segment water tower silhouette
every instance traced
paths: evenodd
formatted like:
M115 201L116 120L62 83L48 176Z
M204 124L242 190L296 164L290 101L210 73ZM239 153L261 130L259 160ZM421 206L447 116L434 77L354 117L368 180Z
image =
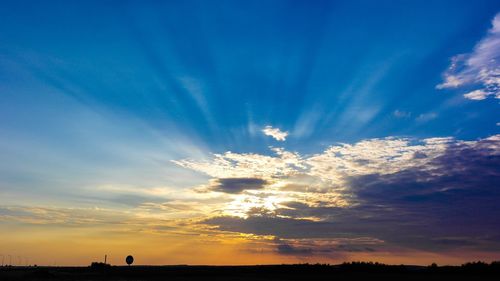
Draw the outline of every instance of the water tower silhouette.
M126 263L130 266L133 262L134 260L133 256L129 255L126 257L126 261L125 259Z

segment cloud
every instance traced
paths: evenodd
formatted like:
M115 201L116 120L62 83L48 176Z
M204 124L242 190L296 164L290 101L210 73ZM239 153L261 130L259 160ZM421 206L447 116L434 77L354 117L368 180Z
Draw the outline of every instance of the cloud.
M490 93L483 91L485 90L475 90L463 95L465 98L473 100L483 100L487 98L489 94Z
M290 152L284 150L280 148L273 148L274 156L263 155L252 153L234 153L229 151L222 154L213 154L211 159L203 161L189 159L175 160L172 162L183 167L203 173L215 178L232 178L245 177L250 178L254 177L263 178L270 178L290 175L304 168L303 161L298 153Z
M180 166L206 174L214 178L249 178L305 180L308 185L312 180L327 181L331 183L338 182L346 176L366 174L375 172L390 173L413 166L422 164L429 161L444 151L449 144L455 142L452 138L431 138L420 140L405 138L388 137L379 139L368 139L352 144L341 143L331 146L321 153L304 157L298 153L287 151L281 148L271 148L275 155L266 155L251 153L239 153L227 152L223 154L213 154L211 159L205 160L184 159L172 161ZM428 157L420 157L425 154Z
M492 26L487 33L477 44L472 52L467 54L462 54L455 56L451 59L451 64L443 75L444 79L443 83L436 86L439 89L465 87L471 87L476 88L463 96L472 100L482 100L491 96L500 99L500 12L492 19Z
M363 175L374 173L393 173L408 168L416 166L423 165L439 155L445 150L449 142L454 141L449 138L431 138L418 141L405 138L390 138L364 140L354 144L343 144L331 146L321 154L316 154L304 160L310 168L307 174L329 181L333 184L341 185L345 183L346 177ZM418 153L429 156L424 158L414 156Z
M288 201L280 201L276 208L261 207L249 209L246 217L222 215L202 220L201 224L212 226L218 231L278 237L281 241L276 243L276 251L282 254L300 256L342 251L372 251L402 248L428 251L467 250L496 251L500 249L500 229L496 220L500 215L500 190L497 185L500 180L500 135L474 141L461 141L450 138L432 138L419 141L393 138L368 140L353 144L343 144L332 146L322 153L302 158L301 163L308 168L301 171L309 178L317 178L331 188L322 193L312 193L303 188L305 182L292 186L291 191L280 190L283 194L292 193ZM363 239L374 242L371 246L354 244L349 246L320 246L309 243L320 240L339 241L339 239ZM347 205L333 204L330 197L333 193L348 199ZM266 201L272 193L269 185L260 191L261 200ZM287 189L295 175L289 175L282 186ZM301 241L306 244L296 244L292 241Z
M285 132L282 131L278 128L274 128L271 126L266 126L262 131L265 135L270 136L277 140L278 141L285 141L289 133L285 131Z
M427 122L437 118L439 116L436 113L432 112L428 113L420 114L416 119L417 122Z
M63 208L41 207L13 206L0 206L0 222L15 222L27 224L46 225L56 225L73 227L80 226L88 226L120 224L124 223L132 218L129 214L106 209L92 208Z
M279 254L288 255L295 255L293 256L300 255L307 255L307 256L311 255L313 251L312 248L299 248L297 247L284 242L282 242L277 245L277 250Z
M409 118L411 116L411 112L408 112L399 110L395 110L393 113L394 116L398 118Z
M249 233L259 235L273 235L282 238L320 238L333 237L335 234L335 226L330 223L320 222L304 219L283 218L275 216L253 216L246 218L223 216L215 217L204 220L202 223L217 226L217 230L245 233Z
M212 191L239 194L234 199L219 210L223 214L241 217L249 217L248 211L262 208L273 211L282 207L282 202L295 201L316 206L339 207L346 207L354 203L352 193L349 189L348 183L351 177L377 173L388 174L419 166L424 166L443 153L451 143L458 142L450 138L432 138L421 140L415 140L404 138L384 138L382 139L369 139L353 144L337 144L330 147L321 153L305 156L279 148L271 148L275 155L265 155L250 153L239 153L227 152L223 154L213 154L211 158L203 160L184 159L174 161L177 165L203 173L211 177L208 184L201 188L209 197ZM252 186L240 182L241 180L221 180L219 179L261 179L262 183L253 182Z
M245 190L249 190L262 189L269 182L263 179L255 178L222 178L220 179L216 179L212 181L210 186L210 190L219 192L230 193L240 193Z
M302 256L323 255L332 257L345 259L346 255L345 253L352 252L374 252L383 241L363 237L361 238L347 238L325 239L289 239L275 238L273 242L276 244L276 249L279 254L284 255Z

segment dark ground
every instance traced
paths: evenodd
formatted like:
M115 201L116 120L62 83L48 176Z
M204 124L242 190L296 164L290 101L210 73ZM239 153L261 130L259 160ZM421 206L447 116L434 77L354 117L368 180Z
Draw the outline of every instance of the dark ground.
M368 263L353 263L338 265L311 265L307 264L295 265L238 266L107 266L95 268L89 267L0 267L0 281L19 280L195 280L273 280L277 281L282 280L444 280L482 280L500 280L500 262L490 264L480 263L471 263L461 266L447 266L443 267L431 266L427 267L402 265L398 266L392 266Z

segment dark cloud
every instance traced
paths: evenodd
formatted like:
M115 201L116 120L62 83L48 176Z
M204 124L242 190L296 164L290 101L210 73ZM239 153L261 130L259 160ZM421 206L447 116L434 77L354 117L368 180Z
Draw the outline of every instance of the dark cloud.
M287 239L275 238L273 242L277 253L284 255L302 256L304 257L321 255L322 256L327 256L331 258L345 258L346 254L350 252L372 252L376 251L374 247L380 242L366 239L362 240L352 239Z
M483 140L473 145L459 144L451 146L443 155L437 158L426 166L401 171L397 173L385 175L374 174L350 179L350 185L360 204L391 207L417 216L440 219L457 223L469 223L475 225L484 224L484 226L495 223L500 214L500 145L498 140Z
M258 178L221 178L219 179L215 179L210 186L210 190L219 192L230 193L239 193L245 190L261 189L268 183L266 180Z
M299 255L303 255L307 256L312 255L314 249L310 248L298 248L289 244L285 243L279 243L276 248L278 253L280 254L287 255L292 255L296 256Z
M208 219L204 223L217 226L218 230L268 235L291 239L312 239L369 237L382 240L387 247L403 247L434 251L462 248L491 251L500 251L500 226L498 218L500 218L500 140L493 138L471 143L458 143L450 146L445 153L424 166L407 169L393 174L375 174L351 177L348 183L349 191L353 193L354 204L346 208L323 206L311 206L298 202L290 202L283 204L285 208L277 209L271 216L268 210L259 214L254 211L248 218L226 217L219 217ZM293 253L307 248L294 248L294 245L284 244L277 250L284 253ZM374 248L351 245L349 249L368 250ZM348 251L338 246L337 251ZM420 155L415 158L424 157Z
M261 235L273 235L284 238L309 238L330 237L334 230L333 225L328 222L317 222L310 220L304 219L282 218L274 216L251 216L245 219L239 217L221 216L219 217L215 217L204 220L203 223L217 226L218 230L235 232L250 233Z

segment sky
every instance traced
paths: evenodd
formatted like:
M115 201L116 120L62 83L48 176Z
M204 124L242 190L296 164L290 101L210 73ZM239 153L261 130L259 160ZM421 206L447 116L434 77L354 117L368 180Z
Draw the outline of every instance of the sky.
M103 260L105 253L112 264L123 265L127 255L133 254L136 264L214 264L340 263L346 261L374 261L397 264L458 264L474 260L500 260L500 1L332 1L217 1L17 1L0 2L0 255L3 264L84 265Z

